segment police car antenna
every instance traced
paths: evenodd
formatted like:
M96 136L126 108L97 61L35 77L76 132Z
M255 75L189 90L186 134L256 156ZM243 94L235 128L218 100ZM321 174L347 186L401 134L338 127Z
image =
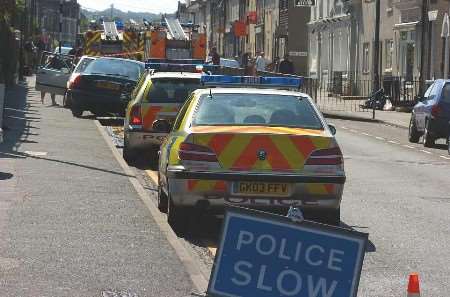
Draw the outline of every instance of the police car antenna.
M210 87L209 91L209 95L208 98L211 99L213 98L212 94L212 90Z

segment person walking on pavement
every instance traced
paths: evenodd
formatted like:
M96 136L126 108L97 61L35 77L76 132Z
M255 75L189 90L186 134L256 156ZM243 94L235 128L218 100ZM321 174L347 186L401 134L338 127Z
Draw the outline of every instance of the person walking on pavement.
M260 52L257 57L256 60L255 64L257 72L258 71L265 71L266 69L266 65L267 63L264 57L264 52Z
M289 60L289 56L287 55L285 55L283 61L282 60L279 66L279 72L285 74L294 74L295 72L293 62Z
M217 48L216 47L212 47L211 50L210 54L212 63L214 64L212 65L220 65L220 57L217 51Z

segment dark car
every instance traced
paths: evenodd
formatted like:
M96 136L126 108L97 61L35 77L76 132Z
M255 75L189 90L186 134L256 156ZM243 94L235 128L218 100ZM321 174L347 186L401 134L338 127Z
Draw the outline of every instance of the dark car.
M427 90L424 95L416 105L414 106L409 127L409 141L412 142L417 143L422 135L424 146L432 147L437 139L444 138L448 141L449 136L450 110L450 80L439 79L434 82Z
M124 115L130 97L129 95L136 84L141 75L145 70L145 64L137 61L124 59L101 57L90 63L83 72L72 78L69 87L67 94L71 100L71 108L72 114L76 117L80 117L84 111L89 111L96 115L107 115L111 114L120 115Z

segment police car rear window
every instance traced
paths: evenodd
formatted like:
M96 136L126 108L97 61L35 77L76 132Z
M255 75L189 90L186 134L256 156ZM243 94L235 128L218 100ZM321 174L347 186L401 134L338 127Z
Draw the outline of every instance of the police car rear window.
M323 129L322 123L319 117L309 101L305 98L289 95L265 94L214 94L210 95L203 95L200 99L196 114L193 119L193 126L210 125L233 125L256 126L278 126L315 129Z
M145 100L146 102L167 103L182 103L186 101L190 93L196 89L201 88L200 79L190 78L153 78L152 83L149 90Z

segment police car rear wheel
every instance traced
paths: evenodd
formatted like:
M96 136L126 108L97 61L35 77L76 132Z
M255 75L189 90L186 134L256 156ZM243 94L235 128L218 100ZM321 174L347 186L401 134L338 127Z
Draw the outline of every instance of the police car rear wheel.
M334 209L323 211L319 219L320 221L321 222L329 225L338 226L340 225L340 208L336 209Z
M127 135L125 134L124 138L123 157L126 162L130 164L134 163L136 161L137 155L136 151L130 148Z
M187 208L180 207L175 205L169 195L168 200L168 207L167 214L168 222L177 235L180 236L184 235L187 229L189 216L188 213L189 213Z

